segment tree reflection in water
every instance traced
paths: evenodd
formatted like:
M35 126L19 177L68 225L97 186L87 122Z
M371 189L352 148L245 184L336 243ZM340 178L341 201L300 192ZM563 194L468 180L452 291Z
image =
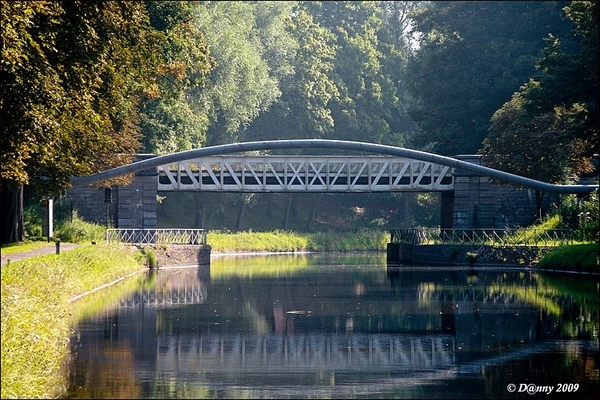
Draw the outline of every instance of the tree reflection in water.
M494 398L515 396L506 390L508 384L532 383L543 385L578 383L580 388L568 398L588 398L598 391L598 280L578 277L543 275L531 271L437 267L386 267L385 256L377 254L298 254L243 257L213 258L210 266L158 270L117 302L78 322L73 340L72 359L69 365L69 398L283 398L332 397L357 398Z

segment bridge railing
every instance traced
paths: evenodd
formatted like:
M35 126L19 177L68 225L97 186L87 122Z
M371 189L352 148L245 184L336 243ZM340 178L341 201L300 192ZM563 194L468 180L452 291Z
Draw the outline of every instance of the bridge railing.
M116 242L128 244L180 244L203 245L207 244L207 230L203 229L129 229L109 228L106 233L106 238L107 242Z
M572 230L568 229L491 229L472 229L468 230L462 229L418 228L413 228L409 229L393 229L390 231L391 237L391 243L412 244L443 244L466 245L491 245L514 246L524 245L527 246L554 246L574 243L574 234Z

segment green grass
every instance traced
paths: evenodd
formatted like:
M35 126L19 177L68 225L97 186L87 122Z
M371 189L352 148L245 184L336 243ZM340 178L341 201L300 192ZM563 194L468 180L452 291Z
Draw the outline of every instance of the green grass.
M3 398L31 398L56 397L65 387L65 378L62 368L68 352L68 339L70 334L72 305L69 301L74 297L143 268L143 260L136 254L119 247L103 245L84 245L59 255L49 254L7 264L1 268L1 385Z
M46 241L27 241L23 242L20 242L5 244L1 246L1 251L4 255L17 253L42 248L51 244Z
M585 244L580 244L560 246L541 259L537 265L538 268L543 269L572 270L584 272L600 273L599 248L598 243L589 243Z
M348 233L327 232L319 233L299 233L288 231L277 230L268 232L255 232L249 231L236 233L217 231L210 231L207 236L207 241L213 251L218 252L292 252L315 251L385 251L389 236L388 231L372 230L364 230Z

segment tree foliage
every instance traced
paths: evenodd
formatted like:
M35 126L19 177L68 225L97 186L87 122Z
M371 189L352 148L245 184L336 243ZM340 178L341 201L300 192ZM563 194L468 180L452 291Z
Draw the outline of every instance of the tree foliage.
M294 9L288 27L288 32L297 44L297 50L290 62L294 73L280 80L281 97L267 111L260 114L246 129L245 137L277 138L281 137L330 138L367 141L400 145L405 143L405 131L411 128L406 112L406 101L409 97L403 84L401 62L407 50L407 42L402 33L408 24L405 8L412 8L407 2L299 2L298 7Z
M171 46L173 53L167 54L164 47L166 32L153 29L146 9L153 3L135 2L63 1L50 2L17 1L2 3L0 33L2 41L0 72L2 91L0 99L0 115L2 122L0 145L2 155L1 180L3 213L2 242L22 239L22 201L15 200L15 194L24 183L44 195L55 194L68 187L70 176L88 174L129 162L140 147L141 137L139 104L143 101L159 97L166 86L163 80L182 75L175 52L187 50Z
M260 114L244 131L244 136L246 140L322 137L333 130L334 122L328 106L331 100L339 95L337 88L331 77L336 51L334 45L334 35L326 29L317 25L309 14L303 8L298 8L287 21L285 28L289 35L294 41L290 46L297 49L289 62L292 73L281 76L280 82L281 96L267 111Z
M574 2L564 10L574 24L573 33L562 38L549 34L544 54L538 64L539 75L531 79L506 103L493 115L488 135L484 141L481 151L488 166L551 183L574 183L581 174L593 171L591 157L598 152L599 126L597 97L599 88L598 39L598 5L594 2Z
M140 105L140 125L143 136L142 144L145 152L159 154L164 154L202 147L206 141L206 133L210 122L201 103L188 94L203 87L208 73L216 66L210 53L210 49L196 23L195 3L174 1L152 1L146 3L151 26L163 36L161 43L159 73L155 89L157 96L145 98Z
M235 1L231 2L208 1L199 3L196 12L195 24L205 37L217 64L207 78L206 87L201 90L192 90L189 94L202 108L209 123L206 143L213 145L238 141L241 129L249 123L278 99L281 93L278 81L265 57L275 54L280 66L286 56L286 40L274 40L279 36L284 35L278 18L286 18L288 5L283 2L268 3ZM281 55L277 53L277 47L269 47L274 44L268 38L284 44ZM266 30L261 36L259 27Z
M1 74L3 79L2 108L2 180L33 185L43 192L51 192L67 187L70 176L86 174L125 162L139 147L139 131L136 127L138 116L135 106L140 98L148 94L146 89L152 86L153 50L156 46L156 39L149 30L142 3L135 3L69 1L65 2L13 2L2 4L2 64Z
M419 34L419 46L409 61L407 82L413 94L417 99L416 106L411 109L411 115L420 128L420 133L413 138L413 143L420 148L448 155L476 153L487 133L491 116L535 71L535 62L550 27L561 33L568 25L562 21L562 8L568 2L442 1L429 2L429 7L413 15L415 33Z

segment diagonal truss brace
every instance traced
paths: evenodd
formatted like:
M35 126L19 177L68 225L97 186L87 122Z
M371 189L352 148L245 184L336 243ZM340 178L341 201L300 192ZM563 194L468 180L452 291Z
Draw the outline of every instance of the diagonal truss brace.
M348 192L433 191L449 191L454 189L453 168L438 164L408 158L389 156L214 156L182 161L158 167L159 178L158 191L267 192Z

